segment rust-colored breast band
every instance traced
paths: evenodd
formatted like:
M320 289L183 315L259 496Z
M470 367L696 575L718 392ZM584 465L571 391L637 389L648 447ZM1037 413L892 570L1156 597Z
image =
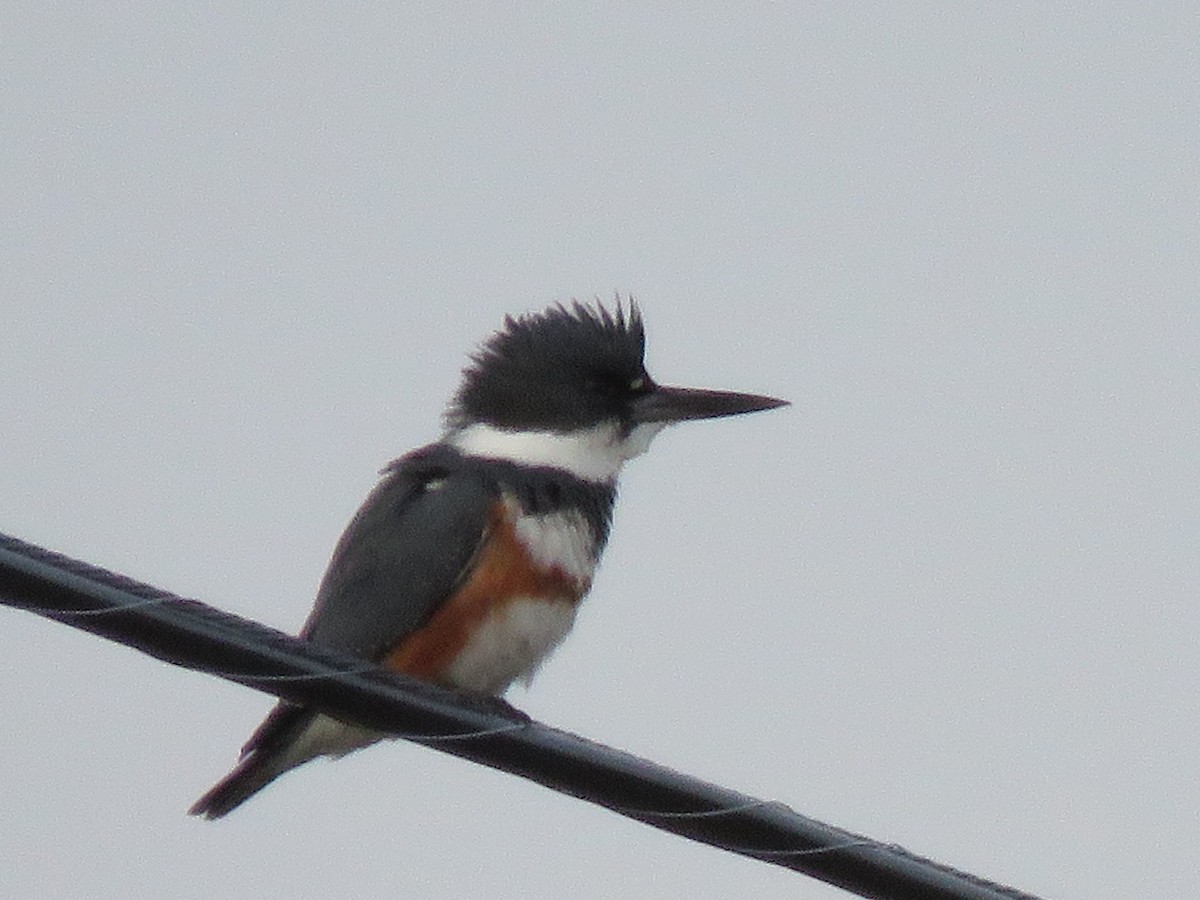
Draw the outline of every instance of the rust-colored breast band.
M422 679L436 681L463 649L476 629L491 615L506 604L517 599L543 598L547 601L578 602L583 592L575 581L556 568L547 569L537 566L517 536L506 504L499 499L491 509L484 543L474 562L474 568L457 592L447 599L424 625L401 640L381 661L383 667Z

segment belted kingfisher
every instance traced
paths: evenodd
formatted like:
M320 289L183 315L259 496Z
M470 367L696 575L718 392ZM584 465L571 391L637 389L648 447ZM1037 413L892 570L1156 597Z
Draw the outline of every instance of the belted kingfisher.
M528 680L569 631L608 537L619 470L669 424L787 406L786 401L759 395L661 386L652 380L643 364L645 337L640 311L631 300L629 309L558 305L538 314L513 317L474 354L445 416L443 439L401 457L382 470L384 477L357 512L338 543L301 636L319 646L361 657L395 671L470 692L500 696L517 679ZM225 815L283 773L320 755L340 756L386 736L302 706L280 702L251 736L235 769L194 804L189 813L215 819Z

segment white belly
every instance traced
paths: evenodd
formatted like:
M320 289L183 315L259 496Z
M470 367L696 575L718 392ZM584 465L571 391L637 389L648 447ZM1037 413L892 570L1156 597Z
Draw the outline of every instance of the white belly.
M575 605L565 600L551 602L532 599L511 601L490 615L477 630L443 676L447 682L461 689L492 694L501 694L517 679L529 680L540 665L563 639L572 627L576 612Z

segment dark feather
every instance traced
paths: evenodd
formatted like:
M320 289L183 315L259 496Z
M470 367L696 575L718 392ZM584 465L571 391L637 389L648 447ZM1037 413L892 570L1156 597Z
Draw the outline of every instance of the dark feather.
M475 467L465 465L462 455L447 446L435 444L402 457L385 469L385 477L360 508L339 541L301 636L318 645L375 661L422 624L459 585L483 539L488 512L501 488Z

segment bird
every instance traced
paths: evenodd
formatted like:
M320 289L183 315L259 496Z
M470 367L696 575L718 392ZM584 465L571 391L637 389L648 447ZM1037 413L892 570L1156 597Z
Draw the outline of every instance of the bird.
M540 312L512 316L472 354L445 413L443 437L391 462L338 541L300 637L319 647L359 657L393 671L478 696L500 697L515 681L527 681L570 631L581 601L588 592L609 534L620 470L667 425L785 407L788 401L762 395L659 385L644 367L645 328L638 304L617 299L614 310L599 303L556 304ZM337 757L385 738L382 734L301 705L281 700L247 741L235 768L191 806L189 813L211 819L223 817L284 773L319 756Z

